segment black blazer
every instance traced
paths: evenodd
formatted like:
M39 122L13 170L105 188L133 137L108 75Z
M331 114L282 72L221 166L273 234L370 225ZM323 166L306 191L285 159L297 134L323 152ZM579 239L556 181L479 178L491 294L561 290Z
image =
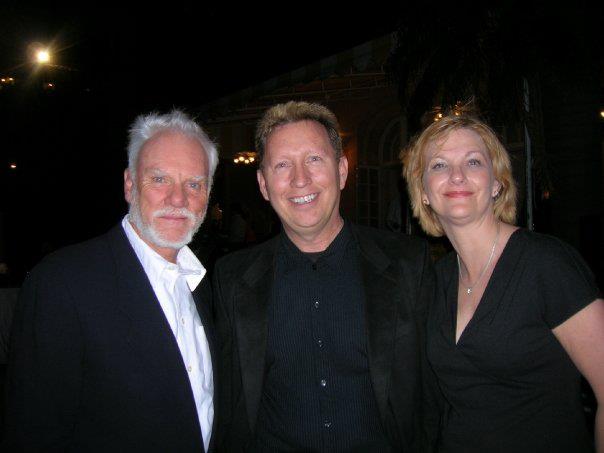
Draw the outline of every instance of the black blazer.
M426 243L418 239L369 228L353 225L352 230L361 251L361 266L366 296L365 309L367 331L366 336L372 385L386 434L395 448L408 452L430 450L438 426L438 413L428 421L424 403L429 399L424 383L433 381L433 376L427 367L425 356L425 321L427 306L433 296L434 277ZM253 436L263 386L267 333L267 310L273 282L275 252L280 238L274 238L266 243L228 255L217 262L213 280L216 321L223 366L219 375L224 393L218 440L225 451L243 451L249 446Z
M13 326L8 374L5 451L152 452L203 452L202 437L190 383L177 343L142 266L131 247L121 225L117 225L105 235L62 250L47 257L30 273L22 288ZM216 353L211 314L211 292L207 277L193 294L209 343L215 370ZM219 385L215 378L215 392Z

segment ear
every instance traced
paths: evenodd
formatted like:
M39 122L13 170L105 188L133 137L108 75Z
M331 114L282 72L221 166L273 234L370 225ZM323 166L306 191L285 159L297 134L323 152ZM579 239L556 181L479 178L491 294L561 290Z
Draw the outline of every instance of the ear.
M422 204L426 206L429 206L430 203L427 195L423 189L423 187L420 191L420 199Z
M262 169L258 169L257 172L257 177L259 188L263 196L266 201L270 201L269 194L266 185L266 181L262 171Z
M339 182L339 186L340 190L343 190L345 186L347 180L348 170L348 161L345 155L342 155L339 160L338 164Z
M132 190L134 183L131 173L130 172L127 168L124 172L124 190L125 200L130 204L132 200Z

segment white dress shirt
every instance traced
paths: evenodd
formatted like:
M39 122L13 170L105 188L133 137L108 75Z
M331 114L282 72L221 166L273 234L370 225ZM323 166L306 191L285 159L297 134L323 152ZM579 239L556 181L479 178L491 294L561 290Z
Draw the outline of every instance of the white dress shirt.
M121 222L128 239L144 269L176 340L188 375L195 402L204 442L205 451L208 451L214 416L213 399L214 391L212 365L208 342L203 325L196 308L191 292L197 287L207 271L190 249L186 246L178 251L176 265L166 260L141 239L125 216Z

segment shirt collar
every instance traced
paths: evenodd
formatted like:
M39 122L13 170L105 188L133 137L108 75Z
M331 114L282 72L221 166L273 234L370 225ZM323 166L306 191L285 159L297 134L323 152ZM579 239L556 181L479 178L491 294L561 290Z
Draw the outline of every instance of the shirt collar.
M338 234L325 250L321 254L317 261L319 265L324 264L336 268L340 265L343 258L348 247L354 244L349 222L344 219L344 224ZM280 251L285 254L289 260L300 262L311 262L311 259L295 245L282 229Z
M206 270L198 259L188 246L184 246L178 252L175 264L168 261L151 248L146 242L142 240L129 221L127 214L122 220L122 226L130 243L150 280L155 281L167 278L169 274L184 276L191 291L194 291L205 275Z

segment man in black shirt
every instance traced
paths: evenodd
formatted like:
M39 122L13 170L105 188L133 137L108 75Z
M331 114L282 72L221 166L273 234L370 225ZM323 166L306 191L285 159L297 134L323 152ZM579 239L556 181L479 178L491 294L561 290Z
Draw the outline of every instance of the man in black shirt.
M435 425L426 420L424 383L431 380L424 361L424 320L427 303L432 295L433 277L426 244L413 238L353 225L342 218L339 211L340 195L348 175L348 160L343 154L336 116L323 106L301 102L290 102L269 108L257 126L256 138L259 166L257 177L263 197L270 202L282 222L283 230L279 236L254 248L242 250L220 260L215 267L214 284L217 323L224 363L219 378L223 380L225 409L218 415L223 431L218 437L224 451L427 451Z

